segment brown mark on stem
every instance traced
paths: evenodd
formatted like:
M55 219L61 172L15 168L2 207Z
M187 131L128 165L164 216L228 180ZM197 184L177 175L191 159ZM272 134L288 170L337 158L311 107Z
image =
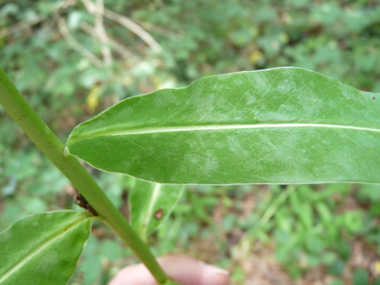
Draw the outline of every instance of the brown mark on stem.
M76 204L81 207L85 209L95 216L98 216L97 212L96 212L88 202L82 195L79 191L75 189L76 191L75 195L74 196L74 200L75 204Z

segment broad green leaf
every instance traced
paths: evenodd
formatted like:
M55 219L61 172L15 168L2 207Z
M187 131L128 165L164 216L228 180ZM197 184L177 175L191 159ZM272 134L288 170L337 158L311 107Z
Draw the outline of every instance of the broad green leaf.
M89 236L91 224L91 219L89 214L82 212L64 211L37 214L27 217L17 222L0 234L0 284L4 285L9 284L57 284L66 284L69 280L74 271L83 248Z
M154 183L135 179L135 182L132 186L129 193L130 213L132 227L137 231L141 238L146 239L146 237L161 225L162 223L170 214L179 201L185 188L183 185L173 185Z
M357 182L380 183L380 95L360 91L335 80L305 69L288 67L259 71L235 73L203 78L185 88L159 90L149 94L133 97L123 101L92 119L76 127L67 142L69 152L97 168L112 172L120 172L145 180L163 183L205 184L270 183L306 183Z

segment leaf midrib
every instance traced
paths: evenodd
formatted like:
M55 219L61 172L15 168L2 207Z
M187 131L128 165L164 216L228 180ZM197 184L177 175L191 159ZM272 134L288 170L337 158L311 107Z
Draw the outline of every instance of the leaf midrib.
M153 209L156 202L158 198L161 188L162 184L158 183L157 182L155 186L154 184L154 189L153 189L147 212L143 223L142 234L144 237L145 238L146 238L148 225L149 224L149 220L153 215Z
M286 124L248 124L226 125L193 126L167 127L148 128L138 129L134 129L126 131L105 131L104 129L100 129L90 134L86 135L74 136L69 138L69 142L74 142L86 139L95 137L112 136L121 136L143 134L158 133L181 132L186 132L216 130L233 130L248 129L271 128L297 128L301 127L314 128L351 129L351 130L364 131L380 132L380 129L360 127L342 125L320 124L300 123Z

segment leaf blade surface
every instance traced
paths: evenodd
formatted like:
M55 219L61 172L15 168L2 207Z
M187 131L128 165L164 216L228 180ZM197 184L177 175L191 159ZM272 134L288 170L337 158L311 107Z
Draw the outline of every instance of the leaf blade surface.
M58 212L43 213L30 216L18 221L9 228L0 234L0 284L66 284L74 272L78 260L84 245L88 238L90 231L91 221L90 217L87 213L70 211L56 211Z
M298 68L278 68L261 71L243 72L203 78L185 88L159 90L152 93L127 99L74 129L67 143L69 152L97 168L113 172L120 172L145 180L163 183L196 184L285 183L360 182L380 183L380 172L377 166L380 162L380 107L374 93L364 92L312 71Z
M131 223L132 227L135 229L142 239L146 240L147 236L159 227L167 218L178 203L182 195L185 188L184 185L175 185L155 183L139 180L136 179L129 193L129 199Z

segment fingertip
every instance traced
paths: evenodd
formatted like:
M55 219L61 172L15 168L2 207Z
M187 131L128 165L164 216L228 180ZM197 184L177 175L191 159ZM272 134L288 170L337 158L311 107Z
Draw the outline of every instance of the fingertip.
M207 264L189 256L178 254L158 258L158 261L170 279L183 285L227 285L229 282L229 275L227 271L213 265ZM127 267L123 269L112 279L108 285L156 285L157 283L153 277L143 264L138 264Z
M157 282L148 270L143 264L138 264L126 267L119 271L117 275L107 284L109 285L157 285Z
M183 285L227 285L229 282L229 273L226 271L218 267L204 263L192 257L180 254L174 254L157 259L171 280Z
M229 275L228 271L227 271L215 266L207 264L203 264L203 268L202 285L210 285L208 284L217 285L228 285L229 283Z

